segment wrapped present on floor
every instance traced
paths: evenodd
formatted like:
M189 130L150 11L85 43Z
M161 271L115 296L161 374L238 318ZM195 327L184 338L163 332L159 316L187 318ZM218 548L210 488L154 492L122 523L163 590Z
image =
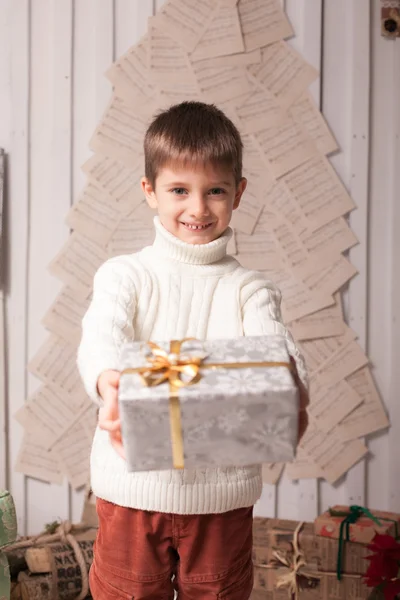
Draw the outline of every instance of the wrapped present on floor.
M74 600L78 598L85 598L89 592L88 573L93 560L93 546L98 529L90 528L84 524L73 525L69 522L51 524L43 534L22 539L7 547L7 557L23 550L26 566L26 570L18 572L17 583L13 591L13 598L22 598L22 600L42 600L59 598L57 600Z
M284 462L293 460L297 443L299 394L293 375L293 365L287 350L285 338L277 335L202 342L190 340L156 344L131 343L123 349L121 360L121 375L119 397L122 433L128 468L133 471L191 467L246 465L269 462Z
M399 567L395 564L393 572L393 558L400 558L400 545L398 541L400 529L400 515L383 511L373 510L355 505L350 506L334 506L315 519L315 530L320 539L330 539L337 540L338 545L337 570L339 579L344 571L344 557L349 547L367 548L369 561L372 559L372 551L377 552L377 556L369 567L367 581L373 587L378 585L374 582L387 579L387 568L392 572L390 579L400 593L400 585L397 581ZM391 547L389 554L385 552ZM378 570L375 565L379 565Z
M91 599L90 593L82 595L82 587L78 579L74 580L72 576L68 579L62 576L61 580L56 580L53 574L32 574L22 571L19 575L15 590L11 600L76 600Z
M368 564L365 558L369 552L365 546L358 544L348 544L343 557L343 572L339 581L336 568L340 540L316 536L313 524L277 519L254 519L254 539L253 558L255 574L253 600L286 600L291 597L300 600L362 600L368 598L371 591L364 582L363 576L368 568Z
M10 572L7 557L3 549L9 544L15 541L17 534L17 524L15 508L11 494L7 491L0 491L0 599L8 599L10 596Z
M317 535L327 537L340 539L341 538L364 544L369 544L377 533L391 536L395 538L399 537L400 533L400 514L369 509L358 506L334 506L319 516L315 521L315 528Z
M56 581L54 576L50 573L42 574L33 574L26 572L21 572L18 577L18 582L12 600L63 600L75 600L79 595L82 589L81 584L71 577L66 581ZM90 596L85 596L85 598L90 598Z

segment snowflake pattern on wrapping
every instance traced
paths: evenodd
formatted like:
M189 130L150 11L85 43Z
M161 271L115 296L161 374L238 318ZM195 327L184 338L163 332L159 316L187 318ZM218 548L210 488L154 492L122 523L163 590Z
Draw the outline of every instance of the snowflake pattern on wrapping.
M289 369L282 367L253 367L255 368L203 370L200 382L193 386L181 388L179 392L186 468L216 466L243 466L268 462L283 462L293 460L297 438L298 392ZM120 388L120 408L124 443L129 470L152 470L169 469L172 465L172 456L170 432L168 383L151 388L143 386L138 376L127 374L121 377ZM182 354L192 356L200 352L207 355L203 363L249 362L289 362L289 356L284 336L270 335L226 340L214 340L201 343L189 342L182 347ZM122 356L122 368L141 366L145 364L145 354L141 343L132 343L125 347ZM167 352L170 344L159 343Z

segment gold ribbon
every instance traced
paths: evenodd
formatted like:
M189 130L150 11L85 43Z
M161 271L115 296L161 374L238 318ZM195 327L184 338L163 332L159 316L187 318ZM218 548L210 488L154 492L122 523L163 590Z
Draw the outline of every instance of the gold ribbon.
M175 469L184 469L184 457L183 440L179 394L179 389L196 384L201 380L201 369L238 369L260 367L285 367L293 371L293 363L268 361L256 362L211 363L203 364L204 356L185 356L181 354L182 345L189 341L198 341L191 338L186 338L182 340L171 340L169 352L152 342L146 343L150 350L150 355L146 357L148 363L141 367L124 369L121 374L138 374L143 384L148 387L153 387L168 382L169 388L170 423L171 433L173 464Z
M300 522L297 526L294 532L292 542L293 552L289 554L274 550L273 555L274 559L268 565L257 564L253 565L259 568L270 569L275 569L280 567L285 571L278 579L276 585L277 589L284 588L288 588L288 596L290 600L299 600L301 588L300 583L301 576L306 579L309 587L316 583L325 576L336 577L336 572L326 571L318 571L317 565L307 565L305 559L304 555L300 548L299 540L299 536L305 522ZM346 578L360 579L363 575L355 574L342 574Z

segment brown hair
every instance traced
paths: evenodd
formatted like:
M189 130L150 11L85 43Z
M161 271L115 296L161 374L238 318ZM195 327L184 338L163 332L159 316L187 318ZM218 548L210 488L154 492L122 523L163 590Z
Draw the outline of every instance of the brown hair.
M193 101L186 101L169 108L156 116L146 132L144 143L145 163L145 174L153 186L160 169L168 164L180 163L184 165L188 162L218 165L232 169L237 185L242 177L242 158L243 144L238 130L229 118L214 105Z

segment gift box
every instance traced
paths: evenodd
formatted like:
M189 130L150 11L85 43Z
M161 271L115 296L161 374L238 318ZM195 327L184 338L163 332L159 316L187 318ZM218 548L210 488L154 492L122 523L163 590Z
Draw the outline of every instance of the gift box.
M78 597L88 597L89 589L88 573L93 561L93 550L97 529L91 528L82 523L74 525L68 522L50 524L42 534L26 537L6 547L5 552L12 568L14 558L24 557L23 563L19 566L14 560L14 570L12 594L10 598L26 600L74 600Z
M314 523L303 523L279 519L256 519L253 527L254 599L264 593L264 598L271 600L286 600L290 593L302 600L334 599L339 600L360 600L368 597L371 591L364 583L363 578L369 563L364 559L369 553L368 549L360 544L347 543L343 557L343 571L340 582L337 577L337 560L340 540L316 536Z
M17 534L17 521L14 503L12 497L8 491L0 491L0 598L10 598L10 575L9 566L6 554L2 550L9 544L15 541Z
M371 589L366 586L361 577L355 578L345 578L340 582L333 577L325 574L319 574L318 578L312 578L300 575L298 578L298 586L297 590L292 596L288 595L288 590L287 586L279 587L280 583L287 575L287 570L283 569L278 569L270 571L268 575L268 587L259 587L265 584L265 579L259 580L258 569L255 569L255 580L252 600L260 599L269 600L288 600L288 598L295 598L298 600L369 600L371 593Z
M242 466L268 462L286 462L294 459L298 430L299 393L293 377L293 368L284 336L260 336L201 342L190 340L156 344L131 343L124 347L121 356L121 376L119 390L119 400L122 434L128 469L132 471L217 466Z
M363 507L355 506L335 506L315 519L315 532L320 536L332 538L343 539L364 544L370 544L376 533L385 534L397 538L400 533L400 514L374 510L370 510Z

